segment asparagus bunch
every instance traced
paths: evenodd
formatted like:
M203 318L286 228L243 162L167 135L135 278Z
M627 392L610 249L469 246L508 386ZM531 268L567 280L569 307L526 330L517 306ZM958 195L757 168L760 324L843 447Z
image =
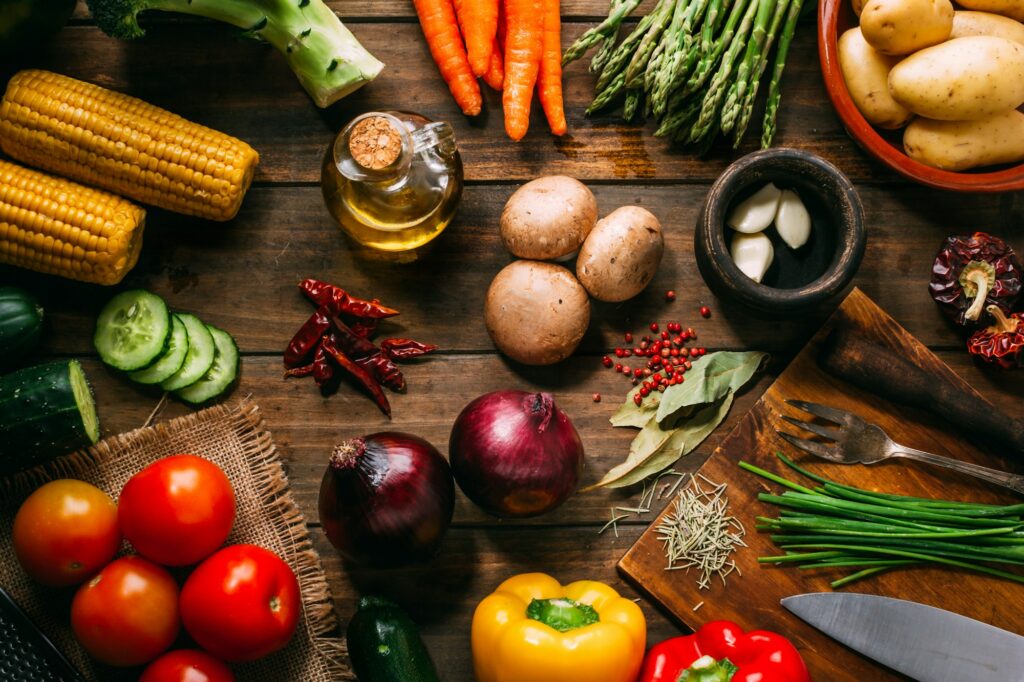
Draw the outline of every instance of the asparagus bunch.
M771 146L781 94L780 82L803 0L657 0L653 8L622 41L618 40L623 21L641 4L641 0L612 0L608 17L574 41L563 56L563 66L578 59L599 44L589 69L597 75L596 96L587 111L588 115L622 101L625 119L634 120L641 115L657 117L659 125L655 134L682 143L691 143L706 151L720 133L731 137L734 147L738 146L748 128L761 82L768 67L770 54L775 48L760 142L764 148Z

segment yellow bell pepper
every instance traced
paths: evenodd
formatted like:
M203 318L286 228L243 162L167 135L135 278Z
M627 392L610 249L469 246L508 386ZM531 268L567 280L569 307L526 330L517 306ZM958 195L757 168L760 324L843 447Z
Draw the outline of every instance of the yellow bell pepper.
M593 682L634 682L645 652L646 625L642 610L632 601L622 597L611 587L595 581L577 581L563 587L557 580L543 573L526 573L509 578L476 607L472 624L472 651L477 682L568 682L574 680Z

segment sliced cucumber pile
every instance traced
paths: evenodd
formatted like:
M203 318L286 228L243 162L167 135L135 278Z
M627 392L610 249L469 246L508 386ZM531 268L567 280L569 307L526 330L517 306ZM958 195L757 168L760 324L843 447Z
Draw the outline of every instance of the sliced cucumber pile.
M127 371L130 379L140 384L157 385L188 403L200 404L222 396L232 385L238 374L239 354L235 341L227 332L205 324L196 316L185 313L171 313L166 304L159 296L144 290L130 290L117 295L105 306L98 317L94 343L102 360L112 367Z

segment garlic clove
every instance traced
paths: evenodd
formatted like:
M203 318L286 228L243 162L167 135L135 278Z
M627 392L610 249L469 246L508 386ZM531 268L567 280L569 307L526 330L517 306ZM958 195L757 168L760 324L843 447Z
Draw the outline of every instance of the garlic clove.
M771 265L774 255L774 250L770 239L761 232L751 234L738 234L733 237L730 248L730 253L735 264L748 277L759 283Z
M790 190L783 189L775 218L776 229L784 242L792 249L796 250L806 244L810 236L811 228L811 218L805 206L798 195Z
M741 233L750 234L759 232L767 228L775 218L781 195L781 190L772 183L768 183L752 195L734 207L728 216L726 222L733 229Z

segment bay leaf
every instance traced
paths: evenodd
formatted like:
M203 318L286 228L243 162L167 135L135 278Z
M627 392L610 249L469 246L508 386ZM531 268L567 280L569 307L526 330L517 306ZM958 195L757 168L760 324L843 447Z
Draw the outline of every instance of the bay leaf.
M735 392L748 382L755 372L763 366L769 357L767 353L753 351L747 352L721 351L702 356L692 363L692 369L685 373L686 380L682 383L671 386L662 394L656 415L658 422L663 422L682 408L689 406L715 403L720 400L729 392Z
M610 423L616 427L628 426L642 428L656 413L663 394L659 393L653 394L647 397L640 406L635 405L634 396L640 392L640 385L628 393L624 402L610 419Z
M632 443L626 460L609 471L593 488L601 487L616 488L629 486L660 472L691 452L704 441L725 418L733 402L734 394L731 389L727 389L724 397L716 402L699 407L689 419L672 420L674 426L668 429L655 418L651 418L638 434Z

